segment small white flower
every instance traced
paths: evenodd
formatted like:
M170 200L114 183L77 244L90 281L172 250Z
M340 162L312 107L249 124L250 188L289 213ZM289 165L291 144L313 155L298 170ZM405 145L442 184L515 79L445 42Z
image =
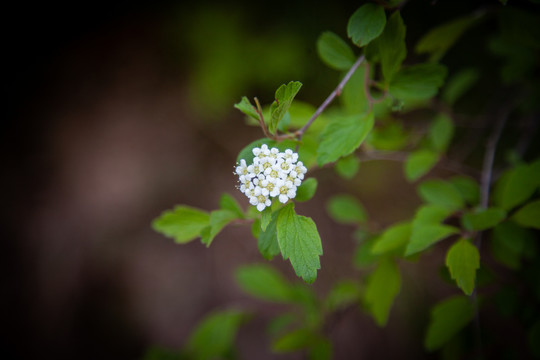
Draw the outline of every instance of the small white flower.
M246 161L243 159L240 160L240 165L236 167L236 174L240 176L243 175L247 175L248 173Z

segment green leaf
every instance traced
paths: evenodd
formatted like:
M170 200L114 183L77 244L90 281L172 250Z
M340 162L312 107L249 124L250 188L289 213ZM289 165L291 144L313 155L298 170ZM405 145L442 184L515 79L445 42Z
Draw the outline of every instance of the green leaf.
M357 199L352 196L348 195L338 195L331 198L327 204L327 210L330 216L337 222L346 224L353 223L361 223L365 222L367 218L366 213L361 203Z
M455 176L451 178L450 177L449 181L459 192L464 200L471 205L475 205L479 203L480 197L480 187L478 182L468 177L462 176Z
M153 221L152 226L154 230L166 236L174 239L178 243L186 243L191 241L198 237L203 229L209 225L209 213L187 206L177 206L172 210L168 210L162 213L162 215Z
M421 198L428 203L430 203L442 206L452 210L458 210L464 207L464 201L456 187L450 183L442 180L435 179L433 180L427 180L423 182L418 186L417 190Z
M259 121L259 116L257 112L255 107L253 106L248 98L244 96L239 103L238 103L233 106L245 114L258 121Z
M452 278L456 280L457 284L463 291L467 295L471 295L475 286L476 271L480 266L480 255L477 248L467 239L463 238L454 243L447 253L446 260L446 265L450 272Z
M303 83L296 81L292 81L287 84L283 84L276 90L275 95L275 101L271 104L270 111L270 120L268 124L268 128L271 133L275 133L279 123L284 116L287 112L294 98L299 91Z
M210 213L210 217L209 224L210 222L210 227L209 231L202 233L201 240L202 243L209 247L213 241L216 235L227 225L234 220L238 218L237 214L228 210L215 210Z
M505 210L509 210L524 202L534 193L538 186L538 179L540 176L535 167L523 164L521 164L504 172L497 182L494 189L493 196L494 203Z
M367 140L369 146L379 150L390 151L402 150L407 143L409 135L404 129L402 123L397 121L389 121L385 119L385 123L373 129L370 134Z
M347 28L348 37L351 38L353 43L358 46L361 47L366 45L376 38L383 32L386 22L386 17L383 6L369 3L362 6L350 17Z
M464 228L468 230L480 231L492 228L503 220L506 216L506 212L499 208L490 208L486 209L478 209L473 212L468 212L463 215L461 221Z
M360 162L357 156L353 154L340 158L336 163L335 170L340 177L351 180L355 176L358 171L360 166Z
M434 149L440 153L445 152L453 136L454 130L454 126L451 118L444 114L438 114L431 125L429 132L429 138Z
M300 202L304 202L310 200L314 195L316 191L318 183L316 179L317 178L307 178L309 179L305 179L302 183L297 189L295 200Z
M233 196L229 194L225 193L221 196L219 204L220 208L224 210L228 210L234 213L235 213L238 218L245 218L244 213L241 207Z
M409 256L424 250L434 244L442 240L450 235L458 233L458 229L452 226L439 224L413 224L413 227L410 241L405 252L405 256Z
M413 222L413 226L424 224L439 224L454 212L450 209L433 204L428 204L420 207L416 213Z
M408 181L414 181L418 179L430 171L433 167L438 162L439 158L438 154L430 150L425 149L421 149L410 153L405 162L404 167L406 177Z
M404 101L413 100L424 100L433 97L444 82L447 70L445 66L438 64L426 63L403 68L396 73L390 83L389 88L390 94L399 99Z
M303 349L308 347L314 342L315 336L310 329L297 329L282 336L277 339L272 345L272 351L278 353L283 353L295 351Z
M276 227L278 215L279 211L275 211L272 215L271 221L270 222L264 231L261 231L258 237L258 241L257 243L259 251L263 257L267 260L271 260L272 258L280 253L277 234L277 227Z
M376 263L379 258L379 256L372 253L372 248L377 239L376 237L363 241L360 245L356 250L354 254L353 262L356 267L362 269L371 266Z
M317 41L317 51L319 56L324 63L330 67L337 70L348 70L355 63L355 56L351 48L347 44L346 42L333 32L327 31L320 35Z
M464 94L477 82L479 77L479 71L473 68L467 68L462 70L461 70L450 78L443 89L442 94L442 98L447 104L452 105Z
M379 326L384 326L387 322L390 310L395 298L400 291L401 283L401 278L398 267L390 258L382 258L376 270L370 275L365 292L365 302L370 312Z
M235 275L235 279L243 291L250 295L262 300L287 303L293 301L293 290L291 286L281 274L271 267L267 265L247 265L236 268Z
M326 308L331 312L335 311L339 309L343 308L355 303L359 303L361 295L361 290L360 285L358 281L348 280L344 280L335 284L327 296L324 303Z
M518 269L520 266L521 258L525 252L527 242L534 242L535 238L528 229L522 227L510 221L506 221L496 226L493 230L490 246L491 251L495 260L512 269Z
M319 166L338 160L340 157L348 155L355 151L362 143L373 127L374 121L373 112L363 116L355 115L351 115L333 119L323 131L321 135L321 142L317 151L318 156L317 159Z
M540 200L536 200L527 204L521 208L512 216L512 220L513 220L520 225L526 227L530 227L540 229Z
M185 346L186 349L192 359L211 360L209 359L221 358L232 349L237 332L240 326L244 321L246 317L245 313L238 310L225 310L227 311L215 312L205 317L196 327Z
M433 307L431 311L430 322L427 331L424 343L425 348L429 351L433 351L439 349L468 324L474 318L474 309L471 300L464 296L457 296L445 300Z
M266 330L268 334L274 336L280 333L296 321L297 317L295 314L289 313L283 313L271 319L267 325Z
M390 252L405 247L409 240L411 236L411 231L412 227L410 222L405 222L403 223L399 223L387 228L374 244L371 250L374 254L382 254Z
M308 283L312 283L315 281L320 264L319 256L323 255L321 240L315 224L311 218L297 215L294 210L294 204L289 202L279 213L277 220L277 229L278 241L284 260L289 259L297 276L301 277Z
M479 17L472 15L474 16L466 16L455 19L438 26L434 28L424 35L418 42L416 46L415 51L420 54L423 53L430 53L430 60L435 62L442 58L458 39Z
M358 67L344 87L340 97L342 103L346 114L355 115L367 112L369 108L369 103L366 95L364 83L365 83L365 64L363 64Z
M382 71L385 80L388 84L392 79L394 75L399 69L406 56L407 51L405 41L406 28L400 15L400 11L395 11L390 17L381 36L377 40L381 59Z
M272 218L272 211L271 207L266 207L261 213L260 225L262 231L265 231L267 227L270 223Z
M319 336L315 342L310 346L308 360L332 360L332 344L329 340Z
M289 140L285 140L280 142L279 143L273 140L267 138L263 138L254 141L242 149L238 155L237 159L237 163L239 163L241 159L244 159L249 166L253 161L254 156L252 150L256 147L261 147L264 143L270 148L275 147L282 151L289 149L294 149L297 144L293 141Z

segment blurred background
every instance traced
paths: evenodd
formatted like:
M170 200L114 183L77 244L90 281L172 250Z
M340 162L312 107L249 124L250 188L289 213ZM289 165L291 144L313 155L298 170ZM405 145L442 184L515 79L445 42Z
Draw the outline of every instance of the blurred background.
M4 359L48 357L58 359L140 359L150 345L178 350L194 326L208 311L233 306L247 307L259 314L239 332L238 343L240 359L274 359L263 327L277 308L246 297L233 282L232 271L241 264L264 262L248 227L227 227L207 250L199 241L180 246L151 230L151 221L163 211L179 203L210 210L217 208L220 193L229 192L245 207L248 201L235 190L236 178L232 173L237 153L248 143L263 136L259 128L245 125L243 115L232 107L244 95L269 103L277 86L295 79L305 84L297 98L317 107L339 82L340 74L325 67L316 56L315 43L320 33L328 29L344 37L348 18L361 3L357 1L295 2L141 1L94 1L69 2L13 2L3 11L5 116L1 145L3 162L2 253L2 350ZM314 170L321 186L314 200L297 206L298 213L314 218L323 239L324 254L314 291L324 295L336 279L360 277L350 261L356 243L351 235L354 229L331 222L324 208L326 200L335 193L351 192L363 202L370 216L383 226L410 217L419 201L412 186L404 180L400 163L368 162L352 182L342 180L329 170ZM377 328L370 317L357 312L339 322L332 333L336 358L394 358L405 352L414 358L428 358L420 343L428 315L424 308L435 299L455 292L454 287L424 274L426 268L443 262L443 252L416 264L403 264L404 287L386 329ZM475 9L482 2L437 2L411 1L403 10L409 45L433 25ZM276 258L271 262L289 279L297 281L289 263ZM280 355L279 359L299 359L300 355ZM463 56L450 53L450 62Z

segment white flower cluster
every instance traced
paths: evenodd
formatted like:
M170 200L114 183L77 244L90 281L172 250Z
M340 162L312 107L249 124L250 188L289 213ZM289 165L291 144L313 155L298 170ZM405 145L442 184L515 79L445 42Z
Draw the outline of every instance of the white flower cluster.
M236 173L239 177L240 185L239 190L246 195L252 205L256 206L259 211L262 211L272 203L272 198L278 197L280 202L285 203L296 196L296 192L297 188L301 183L307 170L301 161L298 161L298 154L289 149L282 153L276 148L269 149L267 145L263 144L260 148L257 147L252 150L254 156L252 164L248 165L244 159L240 160L240 165L236 167Z

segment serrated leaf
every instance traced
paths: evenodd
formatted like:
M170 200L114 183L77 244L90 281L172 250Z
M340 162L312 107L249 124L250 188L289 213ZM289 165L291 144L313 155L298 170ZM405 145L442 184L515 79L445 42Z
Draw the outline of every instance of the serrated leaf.
M294 199L299 202L304 202L310 200L314 195L316 191L318 183L316 179L317 178L308 178L303 181L301 185L297 188L296 196Z
M252 163L254 156L252 150L256 147L261 147L264 143L270 148L275 147L282 151L289 149L294 149L296 145L295 141L290 140L286 140L279 142L279 143L273 140L267 138L263 138L254 141L243 148L240 152L237 157L237 163L239 163L241 159L244 159L248 165Z
M258 121L259 121L259 116L257 112L255 107L253 106L248 98L244 96L239 103L238 103L233 106L245 114Z
M271 207L266 207L261 213L260 224L262 232L263 231L265 231L267 227L270 223L272 218L272 211Z
M425 149L421 149L410 153L405 162L404 167L406 177L408 181L414 181L418 179L429 172L438 161L439 159L439 155L431 150Z
M405 252L405 256L410 256L426 249L432 245L442 240L450 235L458 233L458 229L450 225L434 224L414 224L412 231L411 238Z
M216 235L227 225L234 220L240 218L234 212L227 210L215 210L210 213L210 220L209 218L210 227L209 231L206 231L201 234L201 242L209 247L213 241Z
M332 312L345 307L352 304L359 302L362 292L358 281L348 280L344 280L335 284L327 296L324 302L326 309Z
M509 210L522 203L528 199L535 191L539 180L540 174L535 171L535 167L524 164L520 164L504 172L497 182L493 192L493 201L497 206L502 208L505 210Z
M285 303L293 301L293 290L290 284L281 274L271 267L267 265L245 265L236 269L235 274L235 279L243 291L250 295L262 300Z
M466 295L471 295L475 286L476 271L480 266L480 255L477 248L467 239L463 238L453 244L451 248L448 250L446 258L446 265L450 272L451 276Z
M382 254L390 252L405 247L409 240L411 236L412 227L410 222L405 222L396 224L395 224L385 230L382 234L377 240L374 244L371 250L373 254Z
M425 348L429 351L433 351L440 348L469 323L474 318L474 310L473 305L469 298L462 296L457 296L445 300L439 303L432 308L430 317L430 321L424 342Z
M486 209L478 209L472 212L468 212L463 215L461 221L464 228L468 230L480 231L492 228L502 221L506 216L506 212L499 208L490 208Z
M348 155L355 151L362 143L373 127L374 121L373 112L363 116L355 115L351 115L333 119L323 131L321 135L321 141L317 153L317 161L320 166L338 160L340 157Z
M363 5L353 13L348 22L347 31L348 37L351 38L354 44L361 47L366 45L376 38L383 32L386 22L386 17L383 6L369 3Z
M225 310L227 311L216 312L206 316L197 326L189 338L185 346L186 349L191 358L195 359L208 360L217 358L221 358L230 351L233 346L237 331L246 318L246 314L238 310Z
M376 270L370 275L365 292L365 302L370 312L379 326L384 326L387 322L391 307L395 298L399 292L401 287L401 278L398 267L390 258L382 258Z
M389 86L389 91L391 95L403 101L416 100L424 100L433 97L444 82L447 71L445 66L439 64L425 63L403 68L395 74Z
M174 239L178 243L186 243L191 241L198 237L203 229L209 225L209 214L201 210L186 206L177 206L172 210L168 210L162 213L161 216L155 219L152 224L154 230L166 236Z
M477 181L476 181L471 178L463 176L455 176L451 178L450 177L449 181L460 193L462 197L465 201L471 205L475 205L478 204L480 197L480 187Z
M279 212L275 211L272 215L271 221L268 225L265 230L260 232L257 243L259 251L263 257L267 260L271 260L274 256L278 255L281 251L279 247L277 233L277 229L276 225Z
M479 77L479 71L473 68L467 68L460 71L451 77L449 79L443 89L441 97L447 104L452 105L474 85L477 81Z
M355 56L352 50L345 41L333 32L328 31L321 34L316 43L318 55L325 64L334 69L339 70L347 70L355 63Z
M420 197L428 203L435 204L453 210L457 210L464 207L464 202L458 190L450 183L442 180L435 179L431 180L427 180L421 183L417 188Z
M478 16L466 16L449 21L432 29L423 36L418 42L414 50L419 54L424 53L431 53L430 60L435 62L442 58L446 52L450 49L460 36L477 20Z
M340 223L348 224L361 223L365 222L367 218L366 213L363 206L357 199L352 196L348 195L336 195L329 200L326 207L329 214L334 220Z
M275 101L271 104L270 109L270 119L268 125L268 129L271 133L275 133L279 123L284 116L287 112L294 98L299 91L303 83L296 81L292 81L287 84L283 84L276 90L275 95Z
M285 260L289 259L297 276L301 277L308 283L313 283L316 278L318 269L320 269L320 262L319 258L323 253L321 240L315 224L311 218L297 215L294 210L294 203L289 203L279 212L277 220L277 233L279 246L284 259Z
M335 169L336 173L343 178L348 179L352 179L357 173L360 166L360 162L357 156L353 154L341 158L336 162Z
M429 138L433 149L440 153L445 152L453 136L454 130L454 125L451 118L444 114L438 114L431 125L429 131Z
M536 200L527 204L521 208L512 216L512 220L522 226L526 227L530 227L540 229L540 200Z
M398 10L390 16L382 34L377 40L381 61L382 72L385 80L387 83L391 81L394 75L399 69L406 56L407 51L405 41L406 28Z
M245 218L244 213L241 207L233 196L229 195L231 194L224 193L221 197L219 203L220 208L224 210L228 210L234 213L235 213L238 218Z

